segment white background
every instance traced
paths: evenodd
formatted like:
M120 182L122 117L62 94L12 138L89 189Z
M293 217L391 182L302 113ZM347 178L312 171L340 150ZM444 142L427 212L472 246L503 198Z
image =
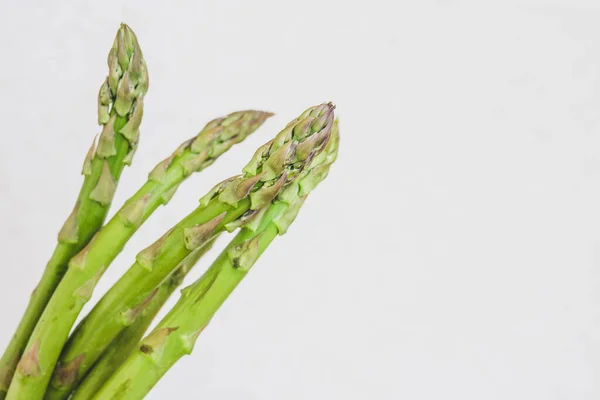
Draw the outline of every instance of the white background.
M352 0L132 2L101 1L3 2L0 14L0 156L1 346L7 343L55 243L55 235L72 208L81 183L80 165L96 131L96 93L107 71L105 59L120 21L127 22L137 34L149 66L151 82L146 101L141 144L132 167L124 172L114 204L119 206L146 178L147 172L185 139L195 134L208 120L238 109L255 108L277 112L260 131L222 157L214 166L184 184L167 208L160 209L131 241L98 286L95 301L133 261L135 255L196 206L197 200L216 182L239 171L256 148L307 107L330 99L338 105L342 139L340 157L329 178L313 193L290 232L271 247L201 336L193 355L180 361L147 397L154 400L172 398L260 400L281 399L443 399L502 400L597 399L600 395L600 9L596 1L356 1ZM198 268L195 277L207 266L207 259Z

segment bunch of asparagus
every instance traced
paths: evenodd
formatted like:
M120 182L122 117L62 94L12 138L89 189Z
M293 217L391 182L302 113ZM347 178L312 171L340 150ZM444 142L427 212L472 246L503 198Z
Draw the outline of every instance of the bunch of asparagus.
M146 182L106 224L105 219L124 167L131 164L138 142L148 81L147 68L135 34L127 25L121 24L108 57L109 72L98 94L98 121L102 129L86 156L82 171L84 181L74 208L58 235L58 243L17 329L0 362L0 400L71 399L142 399L177 360L192 351L194 344L215 313L274 239L287 231L309 193L325 178L337 155L339 137L333 104L327 103L309 108L268 142L259 148L240 174L218 184L200 199L200 205L155 242L140 252L131 266L72 332L73 325L103 274L131 237L159 206L167 204L181 183L194 172L202 171L235 144L242 141L261 126L272 113L251 110L235 112L209 122L196 136L185 142L150 172ZM200 278L182 290L179 301L151 332L145 333L159 310L221 233L238 230L237 234Z

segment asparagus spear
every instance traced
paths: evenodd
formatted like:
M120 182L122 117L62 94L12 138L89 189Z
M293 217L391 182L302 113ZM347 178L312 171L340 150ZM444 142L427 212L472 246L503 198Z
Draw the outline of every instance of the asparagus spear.
M151 321L175 288L181 282L180 274L188 268L177 267L171 278L161 285L156 294L149 303L146 309L142 310L140 314L132 325L124 329L110 345L74 393L70 400L86 400L91 398L119 367L139 342ZM339 137L337 121L335 121L332 131L332 138L325 149L325 153L315 160L315 164L324 166L311 169L314 178L312 182L313 186L325 178L330 166L336 158ZM197 250L184 260L185 264L191 267L202 254L211 247L212 242L200 249L201 253ZM308 185L308 180L304 180L303 193L313 189ZM295 191L299 193L298 186L294 186L294 189L287 189L291 192ZM302 173L306 176L307 172Z
M170 156L159 164L149 175L148 182L139 189L81 252L71 259L68 270L50 300L31 336L26 351L18 364L16 373L10 386L8 397L24 396L28 399L41 398L46 390L48 382L69 332L84 304L89 300L96 284L106 269L123 248L128 240L156 208L170 199L181 182L194 172L199 171L211 164L232 145L241 141L260 126L272 114L258 111L242 111L212 121L194 138L185 142Z
M180 285L187 274L204 254L212 247L213 241L193 252L176 268L174 273L156 290L153 296L143 308L138 311L138 316L132 324L124 329L113 341L97 361L70 398L72 400L89 400L118 368L140 341L153 319L176 288ZM75 378L76 368L61 369L60 380L68 382ZM50 397L51 390L50 388L45 397Z
M206 327L216 312L276 236L284 234L295 218L309 191L325 178L331 164L335 160L337 153L337 134L334 130L328 149L313 161L317 166L311 172L299 178L296 185L292 185L282 192L259 221L246 225L225 249L202 277L197 281L183 290L179 301L151 333L143 339L136 350L132 352L124 363L92 399L96 400L123 399L133 400L142 399L175 362L185 355L191 353L198 336Z
M322 151L330 135L333 118L334 105L327 103L309 109L291 123L272 140L259 148L250 162L244 169L245 175L231 178L219 184L200 200L201 205L152 245L138 254L136 262L106 294L78 327L70 338L61 357L64 369L75 365L77 370L76 376L80 377L84 375L110 343L127 325L132 323L131 310L136 310L170 274L175 266L193 250L200 247L214 236L225 229L232 230L257 217L264 208L269 205L283 187L293 181L315 155Z
M13 337L0 362L0 399L4 399L18 362L23 352L32 332L46 305L66 271L69 260L87 244L103 224L124 166L130 164L137 145L139 128L143 112L143 99L148 87L148 78L146 65L135 35L128 26L123 24L119 29L108 58L109 74L100 89L98 100L98 122L103 127L97 144L93 144L85 160L83 169L84 181L74 208L58 235L58 243L38 285L32 294L27 308Z

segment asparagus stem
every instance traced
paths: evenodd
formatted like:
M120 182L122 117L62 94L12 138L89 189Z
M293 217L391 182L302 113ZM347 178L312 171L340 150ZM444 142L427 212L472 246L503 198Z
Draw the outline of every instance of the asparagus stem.
M202 277L197 281L183 290L179 301L151 333L142 340L137 349L132 352L117 371L97 393L92 399L98 400L119 399L142 399L175 362L185 355L191 353L198 336L203 331L219 308L244 277L275 237L285 233L295 218L309 191L326 177L330 166L336 158L338 141L335 128L327 151L316 157L313 163L315 167L296 180L296 184L287 188L277 197L259 222L246 225L225 249Z
M156 291L154 295L143 309L139 311L139 315L131 325L127 327L114 339L76 389L70 400L89 400L118 368L140 341L153 319L173 292L181 283L187 274L204 254L212 248L213 241L193 252L177 267L175 271ZM77 378L73 373L62 375L63 381ZM51 393L49 389L46 396Z
M75 206L58 235L58 243L38 285L32 294L30 301L14 335L0 362L0 399L4 399L18 362L22 355L32 332L49 300L67 270L68 261L87 244L103 224L124 166L130 164L137 144L138 131L143 111L143 99L148 87L147 69L134 33L125 25L121 25L108 58L109 75L101 87L98 100L98 123L103 126L97 145L93 144L86 158L83 169L84 181Z
M309 109L292 122L271 141L259 148L250 162L244 169L245 175L231 178L219 184L200 200L200 206L169 231L159 240L138 255L135 263L105 295L76 329L66 346L63 358L66 366L83 356L83 361L77 361L78 376L83 376L112 341L127 325L132 323L130 310L138 308L172 272L175 266L191 252L224 230L233 230L257 218L286 185L292 184L297 176L304 171L304 167L323 150L329 138L333 121L333 104L324 104Z

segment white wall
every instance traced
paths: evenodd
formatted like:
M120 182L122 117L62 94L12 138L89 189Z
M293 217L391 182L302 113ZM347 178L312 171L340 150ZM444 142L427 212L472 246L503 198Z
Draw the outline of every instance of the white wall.
M181 361L157 386L148 399L167 399L178 393L190 399L286 400L315 399L591 400L600 397L600 5L593 1L334 1L173 1L21 2L3 0L0 15L0 252L1 346L7 343L55 243L55 235L73 206L81 181L79 168L95 132L96 93L107 71L105 59L120 21L127 22L137 34L147 60L151 80L140 145L133 167L125 171L114 203L119 206L144 180L149 169L211 118L239 109L260 108L278 113L261 130L183 186L167 208L161 209L136 235L102 280L93 299L97 299L133 261L135 254L190 211L212 184L240 170L254 150L306 107L330 99L338 105L342 139L340 157L327 181L312 195L289 234L276 241L204 332L193 355Z

